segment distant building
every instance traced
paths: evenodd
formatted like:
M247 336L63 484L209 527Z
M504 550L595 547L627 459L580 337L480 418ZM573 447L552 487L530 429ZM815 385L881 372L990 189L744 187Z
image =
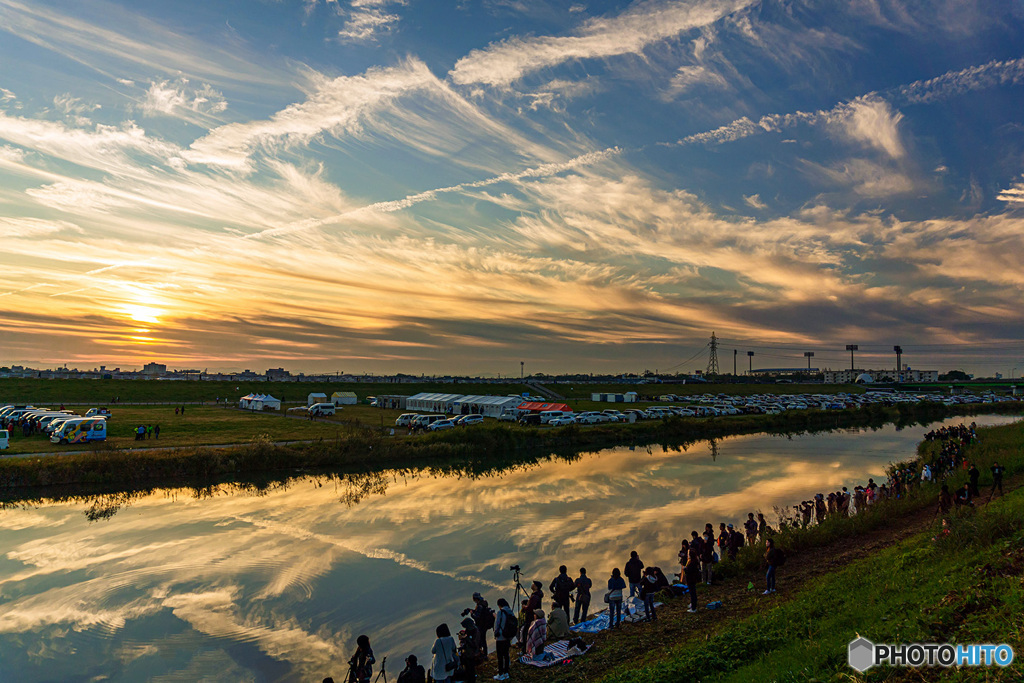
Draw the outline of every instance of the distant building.
M149 363L143 366L142 374L148 376L162 376L167 374L167 368L166 364L154 363Z
M906 368L897 376L896 369L876 370L843 370L837 371L825 370L823 374L824 384L854 384L861 375L869 375L872 382L918 382L925 383L938 381L938 370L925 371Z
M266 376L268 381L288 381L291 377L291 373L283 368L278 368L274 369L267 369Z

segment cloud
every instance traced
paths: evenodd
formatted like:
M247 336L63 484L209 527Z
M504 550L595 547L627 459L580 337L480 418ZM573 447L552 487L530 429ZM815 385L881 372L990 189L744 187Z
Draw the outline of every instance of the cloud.
M0 217L0 229L4 238L36 238L53 235L57 233L65 232L83 234L84 232L81 227L73 223L61 220L51 220L23 217Z
M671 80L667 93L668 98L675 97L689 90L698 85L703 85L720 88L727 87L727 82L721 74L702 65L691 65L689 66L682 66L677 69Z
M904 149L900 139L898 127L903 115L898 112L893 112L889 103L875 96L865 96L854 100L844 107L836 108L832 113L835 128L843 135L852 140L884 152L893 159L898 159L904 156Z
M754 194L750 196L743 196L744 201L750 206L756 209L762 210L768 207L760 198L759 194Z
M505 88L529 74L570 61L607 58L629 54L640 54L648 46L679 35L683 32L709 25L752 4L747 0L700 0L687 4L650 0L635 4L619 15L592 18L584 22L573 34L566 36L515 37L473 51L457 61L449 76L458 85L481 84Z
M850 188L855 193L864 197L879 198L909 193L916 189L916 184L908 175L896 169L864 159L855 158L828 167L805 161L808 179L826 179L845 188Z
M1024 205L1024 181L1019 180L1013 183L1006 189L1000 191L997 195L997 199L1013 206L1018 205Z
M388 11L389 7L407 5L407 0L353 0L350 7L349 16L345 24L338 34L342 42L367 42L375 40L381 33L389 32L400 19L399 15Z
M166 80L152 82L141 105L143 113L150 116L163 115L191 118L190 114L204 114L209 115L223 113L228 106L223 94L214 89L208 83L196 88L190 85L188 79L181 78L174 81Z

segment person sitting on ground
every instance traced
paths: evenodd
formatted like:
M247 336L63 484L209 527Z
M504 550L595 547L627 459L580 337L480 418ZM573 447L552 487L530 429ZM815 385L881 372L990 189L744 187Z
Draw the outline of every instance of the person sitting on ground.
M659 589L657 586L657 577L651 566L645 569L640 589L640 596L643 601L645 609L645 617L646 621L656 621L657 619L654 604L654 595Z
M629 582L629 598L638 595L643 574L644 564L640 559L636 550L631 552L630 558L627 562L624 568L625 575Z
M547 628L549 637L559 639L567 637L571 634L569 627L568 616L564 609L559 605L552 603L551 608L547 615Z
M586 569L581 567L579 571L580 575L574 582L574 586L576 590L574 616L573 621L577 624L587 621L591 597L592 580L587 577Z
M607 583L609 611L609 628L616 628L621 622L621 611L623 599L623 592L626 588L626 581L622 578L619 568L614 568Z
M417 655L409 654L405 661L406 666L398 676L397 683L426 683L426 674L423 666L418 664Z
M567 616L570 609L571 593L574 588L574 582L567 574L567 568L564 564L559 567L559 574L552 581L549 586L553 599L555 605L562 608Z
M970 484L966 483L958 489L954 498L954 502L958 508L967 507L973 507L973 502L971 497Z
M522 636L520 639L520 647L525 652L527 636L530 625L535 615L536 611L540 609L542 605L543 595L542 585L540 581L532 581L532 592L524 610L524 617L521 621Z
M535 658L544 652L545 643L547 636L547 624L544 611L541 609L534 610L534 618L530 626L526 644L526 652Z
M768 566L766 574L766 586L765 595L776 592L776 574L777 568L781 563L783 556L782 551L777 549L773 539L768 539L766 544L765 559Z

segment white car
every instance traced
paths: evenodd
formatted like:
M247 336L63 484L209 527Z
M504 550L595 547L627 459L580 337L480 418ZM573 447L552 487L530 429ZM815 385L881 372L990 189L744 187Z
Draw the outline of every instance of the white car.
M576 424L577 420L573 415L567 415L549 420L548 424L552 426L561 426L565 425Z
M457 422L458 426L468 426L482 423L484 420L484 416L479 414L469 414L460 418L459 418Z
M428 425L427 429L430 431L438 431L450 429L454 428L456 426L453 420L447 419L442 420L438 420Z
M581 413L576 416L576 423L581 424L596 424L604 421L604 416L600 413L593 411L587 411Z

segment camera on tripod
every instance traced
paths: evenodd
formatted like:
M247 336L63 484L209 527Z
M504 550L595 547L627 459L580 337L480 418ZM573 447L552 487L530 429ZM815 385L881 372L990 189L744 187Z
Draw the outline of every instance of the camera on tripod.
M519 572L521 571L521 567L517 564L518 565L513 565L509 567L509 570L515 572Z

